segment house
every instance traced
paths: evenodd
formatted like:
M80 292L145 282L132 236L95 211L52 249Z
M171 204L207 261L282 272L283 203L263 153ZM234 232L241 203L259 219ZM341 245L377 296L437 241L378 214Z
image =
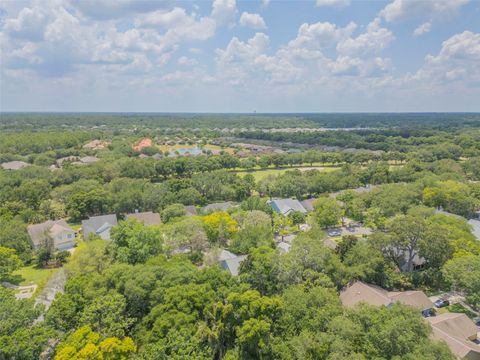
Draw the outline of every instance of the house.
M377 306L390 306L397 302L415 307L422 311L433 309L434 306L427 296L421 291L390 292L377 286L364 283L360 281L357 281L342 290L340 294L340 300L345 307L352 307L359 303L365 303Z
M294 211L298 211L303 213L307 213L307 211L297 199L290 199L286 198L288 199L276 199L269 201L269 203L274 210L278 213L285 216L289 215L290 213Z
M197 214L197 210L195 206L193 205L187 205L189 206L184 206L186 214L186 215L191 216L196 216Z
M92 164L100 160L99 158L92 156L86 156L81 158L80 157L80 162L83 164L89 165L87 164Z
M5 162L1 164L1 167L6 170L17 170L30 166L30 164L23 161L12 161L10 162Z
M432 338L439 341L444 341L455 355L461 359L476 360L480 360L480 347L477 335L478 330L476 326L465 314L457 313L444 313L436 316L427 318L432 328Z
M229 271L232 276L238 276L239 272L240 265L247 257L247 255L236 255L238 256L220 261L220 266L224 269Z
M475 236L477 240L480 240L480 220L473 219L469 219L471 220L468 220L468 225L469 223L472 227L472 231Z
M306 199L300 202L303 207L304 207L307 212L312 212L314 210L313 206L313 202L317 199L313 198L308 198L310 199Z
M105 240L110 240L110 230L112 227L117 225L117 218L116 214L112 214L108 215L104 215L91 217L87 220L82 220L82 226L83 236L85 240L91 235L89 234L97 235L101 238Z
M151 147L153 144L152 140L148 138L143 138L134 145L133 148L135 151L139 152L145 148L147 147Z
M227 250L223 249L222 249L218 256L218 261L221 262L227 260L233 259L239 256Z
M237 205L233 202L221 202L219 203L215 203L209 204L204 207L201 209L201 213L206 214L213 212L220 211L226 211L231 208Z
M65 220L62 219L54 221L50 220L43 223L31 225L28 226L27 230L34 248L37 249L42 246L46 241L50 237L53 241L54 248L58 250L64 250L72 248L76 246L75 237L75 231L69 227Z
M127 214L126 217L128 219L132 218L137 220L143 222L145 226L160 225L161 221L160 214L151 212L134 212L136 213Z
M83 146L84 149L96 150L100 150L105 148L110 143L105 141L100 140L96 139L98 140L94 140L84 145Z
M58 167L60 167L66 162L73 162L78 160L78 157L76 156L68 156L66 157L60 158L56 160L56 163Z
M281 253L285 253L289 252L290 248L291 248L291 244L281 241L283 242L281 242L277 244L277 248Z

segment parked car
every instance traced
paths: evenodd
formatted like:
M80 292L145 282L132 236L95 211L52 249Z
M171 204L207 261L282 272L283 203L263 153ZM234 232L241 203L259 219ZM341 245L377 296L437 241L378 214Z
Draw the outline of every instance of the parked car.
M443 299L439 299L435 301L434 304L437 308L441 308L449 306L450 304L449 300Z
M328 229L327 232L329 236L341 236L342 232L341 229Z
M431 317L436 316L436 313L434 309L426 309L422 311L422 313L423 317Z

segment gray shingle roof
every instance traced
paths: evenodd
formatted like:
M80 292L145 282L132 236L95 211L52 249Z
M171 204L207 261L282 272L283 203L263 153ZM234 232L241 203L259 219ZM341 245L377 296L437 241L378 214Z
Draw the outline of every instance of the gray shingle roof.
M235 203L231 202L218 202L220 203L215 203L209 204L202 208L201 211L201 212L206 214L207 213L215 211L225 211L232 207L236 205Z
M84 239L88 238L91 233L96 234L105 230L110 227L117 225L117 218L116 214L110 214L106 215L91 217L87 220L82 220L82 227Z
M308 212L307 211L297 199L292 199L286 198L288 199L275 199L270 202L270 204L275 211L282 215L287 215L291 212L294 211L298 211L304 213Z
M240 255L233 258L221 261L221 265L224 269L229 271L232 276L238 276L239 272L240 265L247 257L247 255Z

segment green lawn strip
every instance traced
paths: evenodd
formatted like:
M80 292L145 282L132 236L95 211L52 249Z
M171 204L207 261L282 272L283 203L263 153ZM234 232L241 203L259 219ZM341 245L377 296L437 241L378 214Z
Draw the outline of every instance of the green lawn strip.
M301 167L277 168L271 168L255 170L249 170L233 171L241 176L248 174L253 175L256 181L261 180L270 175L280 175L288 171L296 170L296 169L300 170L311 167L309 166L305 166ZM327 172L332 171L338 169L331 167L324 168L326 167L315 167L314 165L315 170L318 170L323 172Z
M473 319L473 318L477 317L477 315L466 308L461 304L457 303L458 304L452 304L445 308L448 309L448 312L457 313L463 313L467 315L468 317Z

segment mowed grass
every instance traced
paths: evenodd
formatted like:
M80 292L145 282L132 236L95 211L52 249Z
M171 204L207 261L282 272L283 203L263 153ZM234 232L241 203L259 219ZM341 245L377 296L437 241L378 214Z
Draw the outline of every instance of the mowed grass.
M28 285L37 284L37 294L41 291L49 279L55 272L59 270L58 268L54 269L39 269L34 265L26 266L18 270L13 273L14 276L20 276L22 279L19 285Z
M288 171L296 170L297 169L301 171L316 170L324 172L328 172L333 171L339 169L336 167L313 167L307 166L309 167L303 167L281 168L256 169L245 171L235 171L240 176L245 176L246 174L250 174L254 176L255 180L258 181L263 179L271 175L277 176L283 174Z
M235 149L231 148L223 148L219 146L215 145L209 144L202 146L195 144L175 144L173 145L158 145L157 147L163 152L173 152L179 149L188 149L201 148L207 150L217 150L221 151L222 150L226 152L226 153L233 154Z

